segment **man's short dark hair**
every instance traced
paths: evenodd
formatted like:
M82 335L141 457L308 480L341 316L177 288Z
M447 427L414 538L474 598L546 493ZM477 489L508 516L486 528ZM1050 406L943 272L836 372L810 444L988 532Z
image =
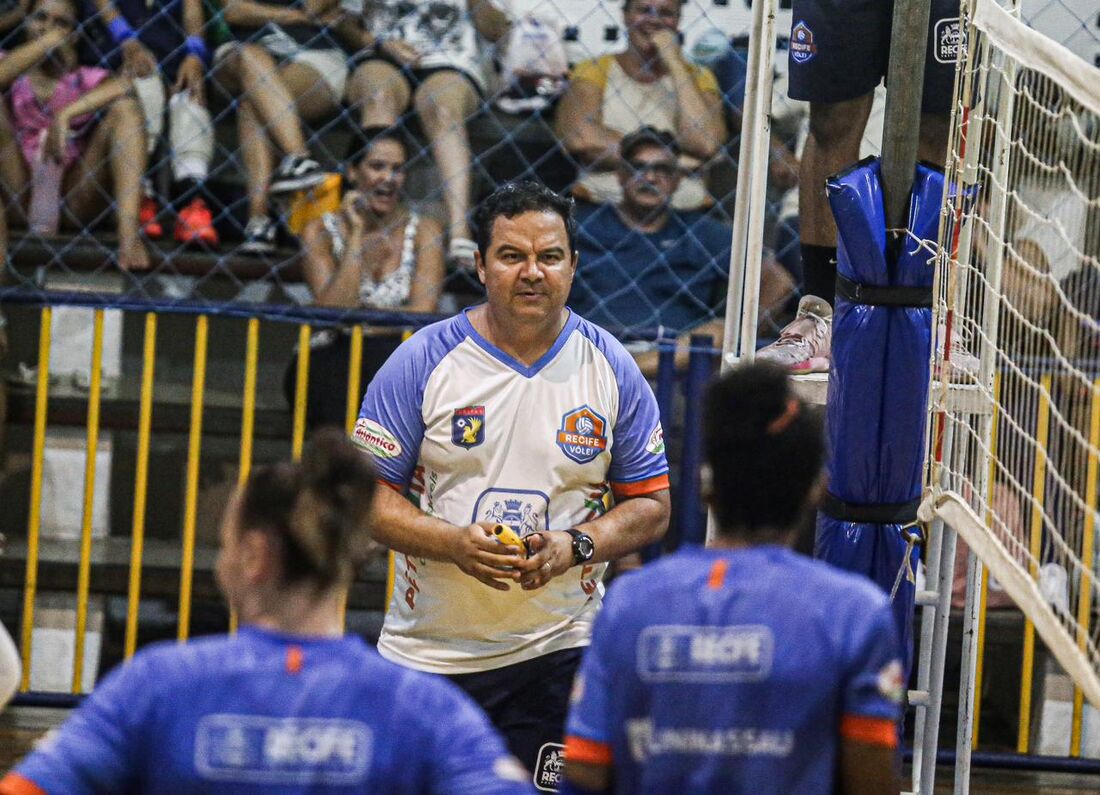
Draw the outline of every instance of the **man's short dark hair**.
M487 256L495 221L498 217L513 218L526 212L554 212L562 218L568 238L570 254L575 251L576 222L574 215L574 201L553 191L541 183L533 180L526 180L504 184L479 204L474 217L478 249L483 259Z
M646 145L650 145L663 148L671 152L674 157L678 157L681 153L681 148L676 138L672 132L661 130L647 125L641 127L626 135L620 142L620 160L627 161L639 147Z

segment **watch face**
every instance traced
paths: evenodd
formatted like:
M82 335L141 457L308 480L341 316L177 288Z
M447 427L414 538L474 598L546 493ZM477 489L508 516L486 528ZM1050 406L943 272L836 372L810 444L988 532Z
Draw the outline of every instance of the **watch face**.
M594 544L590 536L584 535L580 535L575 539L574 544L575 556L582 561L587 561L593 556L594 550Z

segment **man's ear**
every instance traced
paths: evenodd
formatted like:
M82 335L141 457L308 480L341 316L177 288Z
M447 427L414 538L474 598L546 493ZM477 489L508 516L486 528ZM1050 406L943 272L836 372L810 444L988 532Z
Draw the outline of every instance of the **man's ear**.
M474 253L474 258L476 270L480 282L484 285L485 283L485 263L479 248Z
M575 276L577 270L579 266L580 255L579 250L574 250L572 253L572 271Z

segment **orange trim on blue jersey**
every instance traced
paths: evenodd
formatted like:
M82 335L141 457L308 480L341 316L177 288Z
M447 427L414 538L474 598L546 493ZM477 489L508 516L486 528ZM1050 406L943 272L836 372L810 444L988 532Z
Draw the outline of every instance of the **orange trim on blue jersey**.
M302 648L298 646L290 646L287 651L286 662L286 671L291 674L296 674L300 673L303 667L304 656Z
M670 488L668 473L638 481L623 483L611 483L612 493L617 498L627 498L640 496L666 490Z
M609 744L575 736L566 736L565 741L565 758L567 762L575 762L599 765L611 765L613 760L612 746Z
M380 485L386 486L392 489L398 493L403 495L405 490L404 486L396 484L381 478L378 478L377 481Z
M0 782L0 795L48 795L45 790L40 787L32 781L16 773L8 773Z
M881 747L896 748L898 740L896 723L888 719L854 715L845 715L841 717L840 728L840 734L843 738Z
M729 564L727 560L720 559L715 561L711 568L708 580L708 588L715 590L721 588L724 583Z

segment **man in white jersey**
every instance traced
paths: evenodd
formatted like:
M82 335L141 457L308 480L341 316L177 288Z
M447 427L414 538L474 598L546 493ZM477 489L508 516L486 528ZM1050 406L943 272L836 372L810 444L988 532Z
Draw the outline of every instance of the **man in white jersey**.
M573 676L603 594L601 579L608 562L661 538L669 517L668 470L656 400L631 357L613 337L565 308L577 262L571 201L536 183L519 183L502 187L479 207L477 272L487 291L487 302L420 331L402 345L375 376L366 393L353 438L372 455L386 484L376 503L375 538L397 552L394 591L378 646L381 655L414 668L450 676L484 707L521 761L534 768L536 784L552 789L561 767L561 735ZM526 541L530 556L498 543L491 530L497 523L509 526Z

